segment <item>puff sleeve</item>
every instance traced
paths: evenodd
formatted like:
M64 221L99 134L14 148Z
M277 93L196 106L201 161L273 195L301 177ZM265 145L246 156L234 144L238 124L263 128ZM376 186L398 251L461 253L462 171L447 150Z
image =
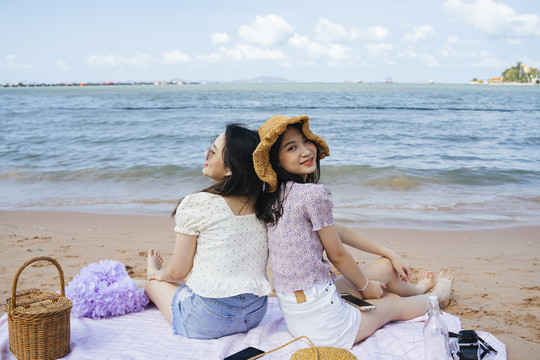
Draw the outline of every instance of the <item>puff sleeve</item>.
M313 185L307 188L307 193L303 195L306 200L305 205L305 210L306 216L311 222L313 231L318 231L324 227L334 225L333 212L333 204L329 197L331 192L323 185Z
M176 225L174 228L174 232L190 235L199 235L203 230L207 224L208 218L206 208L208 202L206 201L209 194L203 193L195 193L185 197L178 206L175 215L175 221Z

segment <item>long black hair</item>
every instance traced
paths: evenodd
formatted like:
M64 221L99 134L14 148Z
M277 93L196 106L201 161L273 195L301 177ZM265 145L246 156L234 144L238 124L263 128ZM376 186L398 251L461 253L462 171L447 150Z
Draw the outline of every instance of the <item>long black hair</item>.
M260 201L260 195L262 191L262 182L255 173L252 155L259 142L259 137L257 131L249 129L239 124L234 123L226 125L225 136L225 144L222 155L226 167L230 169L231 175L226 177L222 180L206 188L199 191L206 192L222 196L243 196ZM176 213L176 207L172 214L173 217ZM181 199L178 204L183 200Z
M261 194L260 199L257 203L257 209L256 213L258 218L273 226L283 214L283 201L285 197L283 190L282 184L291 181L297 183L318 183L320 176L320 156L321 150L316 142L314 142L317 150L316 163L316 169L314 173L307 175L305 182L301 175L289 173L279 165L279 151L283 138L283 134L281 134L271 148L269 153L270 161L273 169L277 175L277 190L271 193L267 191L268 189L265 183L265 191ZM288 126L297 128L302 133L302 126L299 122Z

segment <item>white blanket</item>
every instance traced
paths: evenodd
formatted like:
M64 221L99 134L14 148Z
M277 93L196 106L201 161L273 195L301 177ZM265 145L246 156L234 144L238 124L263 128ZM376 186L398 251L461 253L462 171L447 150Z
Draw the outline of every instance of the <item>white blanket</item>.
M153 359L220 360L246 347L252 346L268 352L294 339L288 332L280 309L275 298L270 298L267 314L259 326L247 333L233 335L214 340L194 340L171 334L170 327L157 308L152 306L142 312L98 320L83 318L71 318L71 350L63 359ZM353 347L352 352L360 359L409 359L414 360L423 359L423 324L426 316L404 322L392 322L380 329L367 339ZM7 314L0 318L0 359L15 359L9 348ZM289 359L293 353L299 349L309 347L309 343L302 339L291 344L282 349L262 357L263 360L280 359ZM483 360L499 360L506 359L506 349L504 344L500 342L492 335L486 332L478 331L479 335L498 351L497 355L490 353ZM459 318L443 312L444 319L451 332L458 332L460 328Z

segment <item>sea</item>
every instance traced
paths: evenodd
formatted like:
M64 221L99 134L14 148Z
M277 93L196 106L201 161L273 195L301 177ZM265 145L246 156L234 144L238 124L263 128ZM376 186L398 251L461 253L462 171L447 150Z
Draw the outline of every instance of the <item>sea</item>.
M255 130L273 115L308 115L313 132L323 137L329 145L331 156L321 161L321 181L331 190L336 221L362 227L461 229L540 224L540 86L498 86L455 84L344 83L267 83L263 84L221 84L32 87L0 88L0 210L36 210L169 216L178 199L212 183L202 173L204 153L210 141L223 132L227 123L241 123Z

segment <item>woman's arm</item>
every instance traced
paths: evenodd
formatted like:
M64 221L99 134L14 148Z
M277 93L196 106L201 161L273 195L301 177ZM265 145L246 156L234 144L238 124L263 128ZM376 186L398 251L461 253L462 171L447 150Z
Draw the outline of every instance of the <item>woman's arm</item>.
M174 283L180 281L185 282L185 280L191 271L196 250L197 242L197 236L178 233L176 233L176 240L172 258L168 268L163 268L153 276L149 274L149 280L155 279Z
M329 260L342 274L346 278L359 289L366 289L361 292L364 297L373 299L376 298L380 298L383 294L383 289L387 286L383 283L375 280L369 280L363 273L354 260L351 254L345 249L336 229L335 226L328 226L317 231L318 235L327 254Z
M360 250L376 255L382 256L388 258L391 262L394 268L398 273L403 281L408 281L411 273L409 262L389 248L385 247L366 237L357 230L341 225L336 224L335 226L340 238L343 243Z

